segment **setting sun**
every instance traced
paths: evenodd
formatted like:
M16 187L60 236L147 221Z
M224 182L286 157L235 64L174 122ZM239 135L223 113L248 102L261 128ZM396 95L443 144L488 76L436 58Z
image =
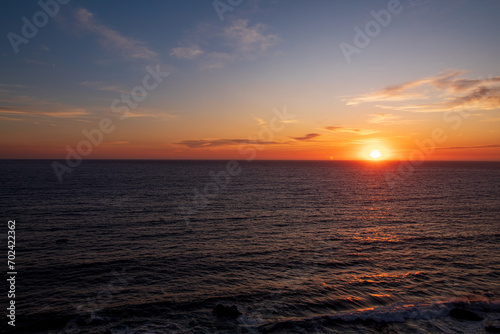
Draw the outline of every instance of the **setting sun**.
M365 160L377 161L382 160L386 160L390 159L392 155L388 145L380 140L374 140L374 143L368 145L363 148L359 153L359 157Z
M369 155L370 155L370 157L374 159L378 159L382 157L382 155L380 151L381 150L372 150Z

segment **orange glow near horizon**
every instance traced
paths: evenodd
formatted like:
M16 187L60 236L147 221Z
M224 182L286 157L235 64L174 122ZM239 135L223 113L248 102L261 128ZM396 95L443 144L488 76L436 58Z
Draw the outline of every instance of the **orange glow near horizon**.
M354 145L322 147L317 148L312 145L297 147L285 147L270 145L260 151L252 146L245 147L248 151L238 151L238 146L207 148L198 148L194 149L182 147L178 145L167 145L155 142L148 142L139 144L122 142L114 142L104 143L94 148L91 155L86 159L151 159L226 160L244 160L255 155L255 160L353 160L368 161L373 163L396 160L407 160L419 153L418 147L395 142L392 146L386 141L362 146ZM65 159L68 153L66 148L55 144L49 145L30 145L26 144L22 146L0 145L1 159ZM498 150L488 148L470 150L435 150L429 153L423 152L426 161L499 161ZM78 143L77 139L72 141ZM71 145L75 149L75 144Z

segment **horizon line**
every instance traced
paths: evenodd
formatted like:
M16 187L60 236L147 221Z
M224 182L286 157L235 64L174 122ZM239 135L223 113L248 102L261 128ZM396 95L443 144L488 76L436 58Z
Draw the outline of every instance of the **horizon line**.
M174 159L166 158L162 159L154 158L93 158L91 159L83 159L82 162L85 161L232 161L232 160L236 161L257 162L275 161L294 162L305 161L344 162L360 162L377 163L410 161L408 160L380 160L358 159L286 159L255 159L248 161L245 159L222 159L218 158L210 159ZM13 161L17 160L28 161L63 161L66 159L56 158L58 159L50 158L0 158L0 161ZM422 161L422 163L429 162L500 162L500 160L432 160L431 159Z

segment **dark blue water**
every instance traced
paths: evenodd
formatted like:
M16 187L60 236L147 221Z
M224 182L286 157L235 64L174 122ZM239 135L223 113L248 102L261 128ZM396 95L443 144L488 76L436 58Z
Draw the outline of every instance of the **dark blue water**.
M0 161L1 209L3 221L2 245L7 246L7 220L16 220L16 330L21 333L287 333L483 333L487 326L499 325L500 313L500 163L429 162L404 175L396 184L388 183L387 176L398 164L346 162L239 162L234 176L227 174L227 161L85 161L59 184L48 161ZM242 315L234 319L216 317L211 311L218 303L237 306ZM461 321L448 314L455 307L467 309L481 316L482 321ZM2 292L2 308L7 305L6 293Z

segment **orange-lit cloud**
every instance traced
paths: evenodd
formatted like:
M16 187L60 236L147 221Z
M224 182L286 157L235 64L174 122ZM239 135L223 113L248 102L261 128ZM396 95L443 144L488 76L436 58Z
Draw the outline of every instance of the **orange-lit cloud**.
M68 118L92 115L86 108L80 108L62 103L50 101L29 96L17 94L17 87L11 85L9 88L0 90L0 104L2 105L0 108L0 115L4 116L7 121L11 115L22 116L47 116L61 118ZM4 87L8 87L5 84Z
M28 115L32 116L35 115L42 116L61 117L63 118L68 117L72 117L88 115L88 113L83 109L69 109L57 111L31 111L9 110L5 110L0 109L0 113L3 114L24 115Z
M420 122L423 120L405 119L401 119L401 116L399 116L391 114L382 113L378 113L376 114L367 114L369 115L366 115L371 117L368 121L368 122L376 124L382 124L386 125L393 124L408 124Z
M155 108L137 108L132 111L128 112L127 111L126 118L137 118L141 117L146 118L154 118L160 120L170 120L178 116L176 115L168 112L161 109Z
M366 129L352 128L341 127L337 126L328 126L324 128L326 130L336 132L343 132L354 133L360 135L367 135L379 132L375 130Z
M23 121L23 119L19 118L10 117L6 116L0 116L0 120L1 119L9 121Z
M415 112L440 112L449 111L459 108L463 108L477 110L492 110L500 107L500 77L492 77L488 79L470 79L458 78L466 72L459 70L449 70L439 75L432 77L424 78L414 81L392 86L386 87L378 91L347 100L347 105L357 105L362 103L377 102L389 102L423 100L436 100L439 102L429 103L413 103L402 105L377 104L378 108L402 111Z

